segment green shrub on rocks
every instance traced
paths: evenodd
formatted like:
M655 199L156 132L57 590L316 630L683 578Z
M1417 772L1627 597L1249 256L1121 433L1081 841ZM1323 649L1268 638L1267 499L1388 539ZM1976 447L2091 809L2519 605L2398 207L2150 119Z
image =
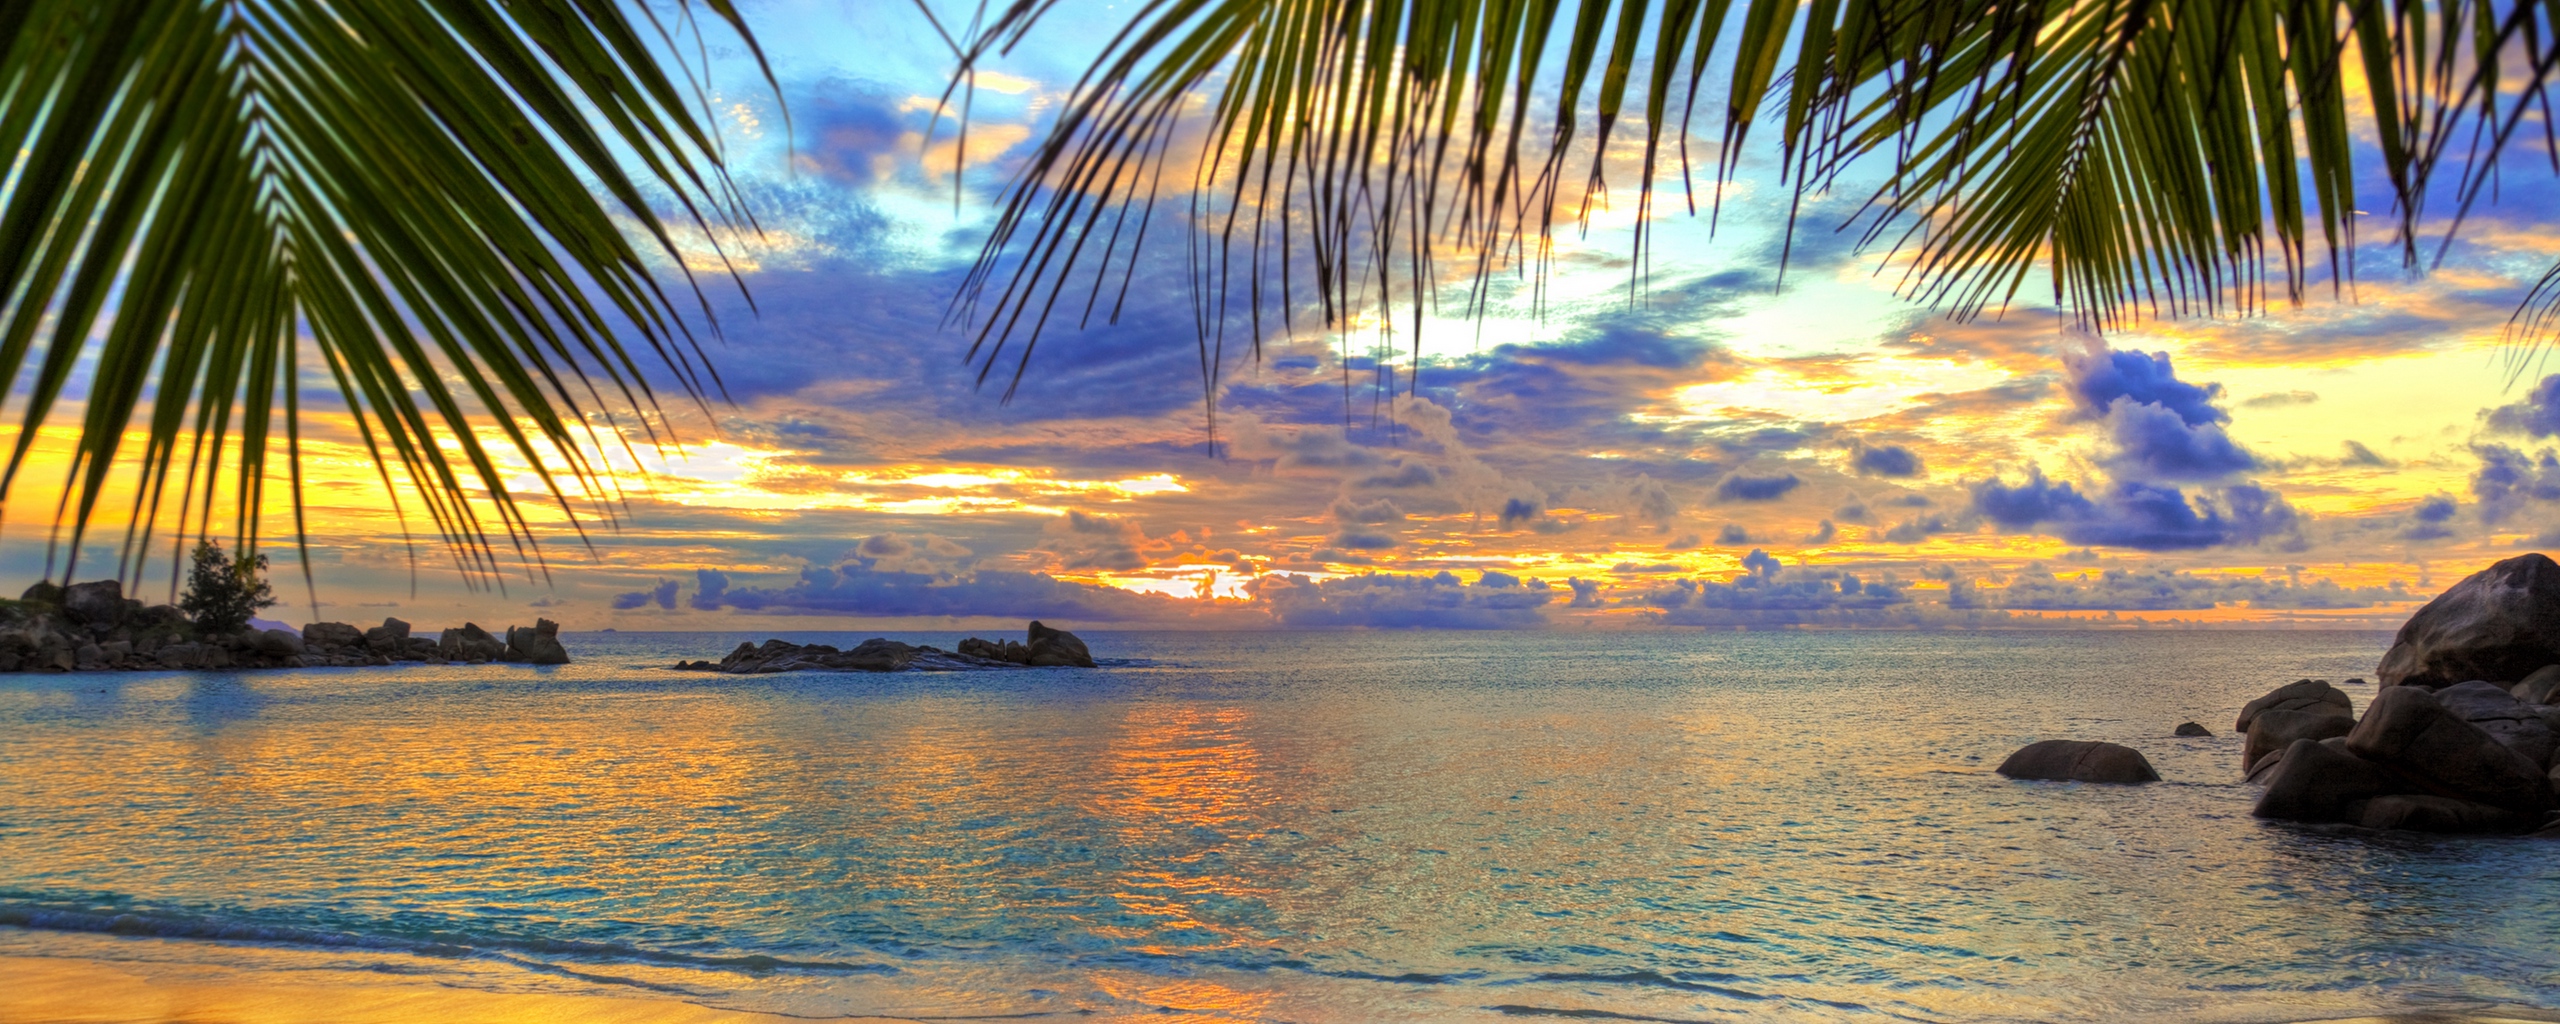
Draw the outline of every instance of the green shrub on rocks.
M241 632L258 611L276 604L270 585L260 576L269 564L263 553L235 563L217 544L206 540L195 547L188 585L179 605L202 633L223 636Z

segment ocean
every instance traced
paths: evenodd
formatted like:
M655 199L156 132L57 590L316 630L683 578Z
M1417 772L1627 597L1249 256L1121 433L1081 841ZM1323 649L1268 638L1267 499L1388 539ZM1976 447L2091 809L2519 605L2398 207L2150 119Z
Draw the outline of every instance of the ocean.
M2382 633L2118 631L1957 633L1086 633L1101 669L725 677L665 670L760 635L570 634L571 666L0 676L0 972L47 956L161 967L423 978L461 990L619 994L801 1016L1331 1022L1556 1019L1691 1021L2295 1021L2365 1014L2560 1010L2560 843L2379 833L2253 820L2231 721L2242 703L2291 679L2371 677ZM2136 788L2006 780L1991 771L2014 748L2043 738L2113 739L2142 749L2166 781ZM847 646L869 634L784 634ZM891 634L950 647L957 634ZM2217 736L2172 738L2191 719Z

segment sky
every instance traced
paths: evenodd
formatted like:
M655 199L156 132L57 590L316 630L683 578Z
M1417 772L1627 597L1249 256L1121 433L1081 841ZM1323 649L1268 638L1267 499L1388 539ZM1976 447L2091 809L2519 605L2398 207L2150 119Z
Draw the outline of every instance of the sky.
M643 453L620 477L626 500L578 537L556 513L543 520L544 565L484 591L465 584L425 532L408 535L351 431L319 400L308 454L312 589L279 548L277 619L497 624L548 615L573 630L1014 629L1033 618L1084 628L1946 628L2088 624L2392 627L2425 597L2490 562L2560 541L2560 376L2506 332L2515 305L2560 256L2552 177L2533 153L2428 274L2403 275L2383 217L2366 217L2356 282L2256 316L2140 322L2096 336L2034 301L1962 324L1896 298L1891 274L1832 230L1855 204L1851 190L1811 200L1780 280L1787 198L1768 153L1746 152L1717 224L1658 203L1645 284L1631 295L1632 188L1559 238L1545 303L1534 311L1513 286L1481 322L1427 322L1418 372L1399 354L1396 390L1376 388L1375 329L1328 335L1306 318L1227 349L1208 418L1180 228L1169 226L1133 276L1120 320L1048 332L1008 401L1009 361L982 387L949 311L1008 181L1121 6L1066 0L1027 45L982 75L957 190L949 125L927 137L951 54L907 0L743 2L780 82L779 103L731 40L709 39L714 109L762 234L724 236L752 310L696 238L686 251L722 321L710 353L727 389L706 411L670 406L682 450ZM39 576L54 489L20 486L0 537L0 571ZM327 391L317 359L304 369L307 392Z

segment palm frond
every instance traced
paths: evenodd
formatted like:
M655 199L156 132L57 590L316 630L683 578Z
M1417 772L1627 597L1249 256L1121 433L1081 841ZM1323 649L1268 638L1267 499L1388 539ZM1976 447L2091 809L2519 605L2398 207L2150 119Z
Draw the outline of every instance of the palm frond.
M1010 354L1017 378L1063 300L1132 271L1165 162L1197 136L1191 216L1204 375L1213 381L1236 300L1257 343L1268 303L1284 321L1311 266L1317 316L1339 329L1360 310L1410 306L1418 360L1421 322L1444 278L1467 287L1461 314L1482 312L1497 271L1525 273L1536 298L1557 227L1585 217L1605 188L1613 138L1641 131L1635 272L1640 279L1658 168L1675 156L1691 185L1691 122L1701 94L1723 93L1710 175L1719 198L1757 132L1770 130L1796 204L1852 180L1882 180L1846 228L1899 263L1903 294L1965 318L2009 305L2041 266L2061 306L2097 328L2144 316L2260 310L2276 298L2299 301L2323 261L2333 287L2352 278L2360 164L2378 159L2403 262L2421 266L2431 195L2456 224L2494 182L2499 155L2539 116L2560 46L2560 5L2527 0L1360 0L1148 0L1074 86L1010 189L953 315L972 326L982 379ZM963 45L960 79L1023 44L1055 0L1013 0ZM1188 137L1186 99L1210 96Z
M297 543L304 537L302 372L326 370L392 495L407 481L467 579L492 579L509 548L529 568L543 563L520 500L545 497L569 513L612 516L605 417L631 416L654 440L659 407L648 364L663 364L684 400L701 403L719 384L683 311L615 221L619 213L681 265L675 237L653 209L651 188L673 193L697 229L753 227L728 176L691 67L662 65L651 39L672 50L671 27L634 25L616 0L0 0L0 151L17 155L0 190L0 375L25 395L0 490L23 485L40 428L76 400L80 427L55 524L66 578L120 468L132 473L121 574L138 580L157 529L168 528L177 552L227 518L242 558L254 557L266 484L280 453L292 493ZM499 451L530 464L541 493L510 489ZM702 0L702 7L754 45L730 0ZM143 450L127 452L123 434L140 418ZM93 361L85 387L66 394L82 361ZM698 286L692 287L702 324L717 329Z

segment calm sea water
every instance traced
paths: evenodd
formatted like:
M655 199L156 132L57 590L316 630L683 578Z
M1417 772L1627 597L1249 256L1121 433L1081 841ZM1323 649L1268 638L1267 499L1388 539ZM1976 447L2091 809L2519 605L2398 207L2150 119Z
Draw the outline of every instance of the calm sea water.
M2560 1005L2560 843L2395 836L2254 821L2233 738L2171 739L2188 718L2225 734L2240 703L2292 678L2368 676L2385 637L2366 633L2084 633L1989 634L1090 634L1102 670L724 678L661 670L678 657L719 656L742 636L573 635L574 666L0 677L0 953L252 963L293 951L302 967L422 973L481 988L644 990L718 1006L807 1014L1004 1015L1259 1021L1489 1020L1528 1017L1674 1020L2297 1020L2359 1012ZM2141 747L2168 781L2143 788L2011 782L1990 772L2017 745L2052 737L2112 739Z

